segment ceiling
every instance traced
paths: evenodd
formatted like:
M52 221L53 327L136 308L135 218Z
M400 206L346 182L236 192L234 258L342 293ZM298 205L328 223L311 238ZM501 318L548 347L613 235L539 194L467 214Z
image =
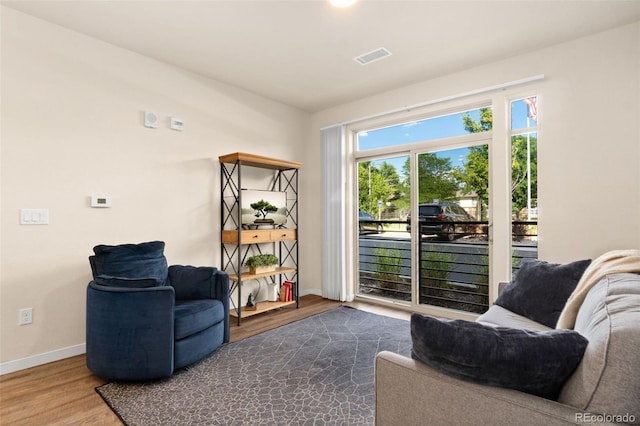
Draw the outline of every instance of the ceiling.
M40 0L21 1L1 0L4 5L107 42L310 112L315 112L356 99L482 64L502 59L640 20L640 1L594 0L565 1L519 0L504 1L362 0L347 9L334 8L324 0L150 1ZM388 49L393 55L363 66L352 58L381 47Z

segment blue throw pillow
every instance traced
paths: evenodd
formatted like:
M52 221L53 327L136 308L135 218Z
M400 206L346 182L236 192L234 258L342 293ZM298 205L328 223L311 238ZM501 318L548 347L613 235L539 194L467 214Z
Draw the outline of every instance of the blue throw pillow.
M214 295L211 294L211 285L213 274L216 268L210 267L200 267L177 265L172 265L169 269L168 284L174 287L177 300L190 300L214 298Z
M549 263L533 259L525 259L511 283L507 285L496 300L495 304L551 328L555 327L561 313L569 297L577 285L585 270L590 264L592 260L582 260L563 265Z
M156 278L131 278L113 277L105 275L100 275L93 280L98 284L111 287L134 288L147 288L151 287L162 286L164 283Z
M168 267L164 252L165 243L161 241L155 241L138 244L106 245L99 245L93 248L95 255L90 258L94 278L100 275L105 275L115 277L138 278L155 278L164 283L167 279L168 271Z
M481 384L514 389L553 400L557 399L563 385L577 367L582 357L589 341L573 330L554 330L542 332L487 326L479 323L460 320L444 320L413 313L411 319L412 357L451 376Z

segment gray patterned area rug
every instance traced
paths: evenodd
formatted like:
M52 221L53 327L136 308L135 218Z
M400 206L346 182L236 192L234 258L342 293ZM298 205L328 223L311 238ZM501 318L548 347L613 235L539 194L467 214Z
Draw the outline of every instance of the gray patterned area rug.
M411 348L410 325L407 321L382 316L346 307L340 307L219 348L213 354L196 364L178 371L169 379L144 383L111 382L95 389L124 423L131 426L146 425L374 425L374 358L379 351L386 350L409 356Z

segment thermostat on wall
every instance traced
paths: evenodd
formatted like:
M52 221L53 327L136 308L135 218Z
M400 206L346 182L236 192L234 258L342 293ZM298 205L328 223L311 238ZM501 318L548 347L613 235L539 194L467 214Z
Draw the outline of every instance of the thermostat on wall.
M181 131L183 130L184 122L182 119L175 117L170 117L170 128L173 130Z
M100 208L106 208L111 207L111 198L110 196L98 195L92 195L91 198L91 207Z

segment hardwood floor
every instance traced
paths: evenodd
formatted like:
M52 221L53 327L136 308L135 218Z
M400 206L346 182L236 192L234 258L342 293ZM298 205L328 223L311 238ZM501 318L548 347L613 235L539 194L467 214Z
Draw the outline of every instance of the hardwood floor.
M95 376L87 369L84 354L41 366L0 376L0 425L123 425L119 419L103 401L94 389L106 382ZM231 341L233 342L336 307L342 303L311 295L301 297L299 310L292 307L258 315L242 320L242 324L239 328L236 321L232 318L231 325ZM410 314L392 309L360 302L344 303L344 305L384 315L408 319Z
M94 390L95 387L101 385L104 381L92 375L85 365L85 357L82 355L5 375L0 378L0 418L2 424L17 425L122 425L119 419L108 407Z

